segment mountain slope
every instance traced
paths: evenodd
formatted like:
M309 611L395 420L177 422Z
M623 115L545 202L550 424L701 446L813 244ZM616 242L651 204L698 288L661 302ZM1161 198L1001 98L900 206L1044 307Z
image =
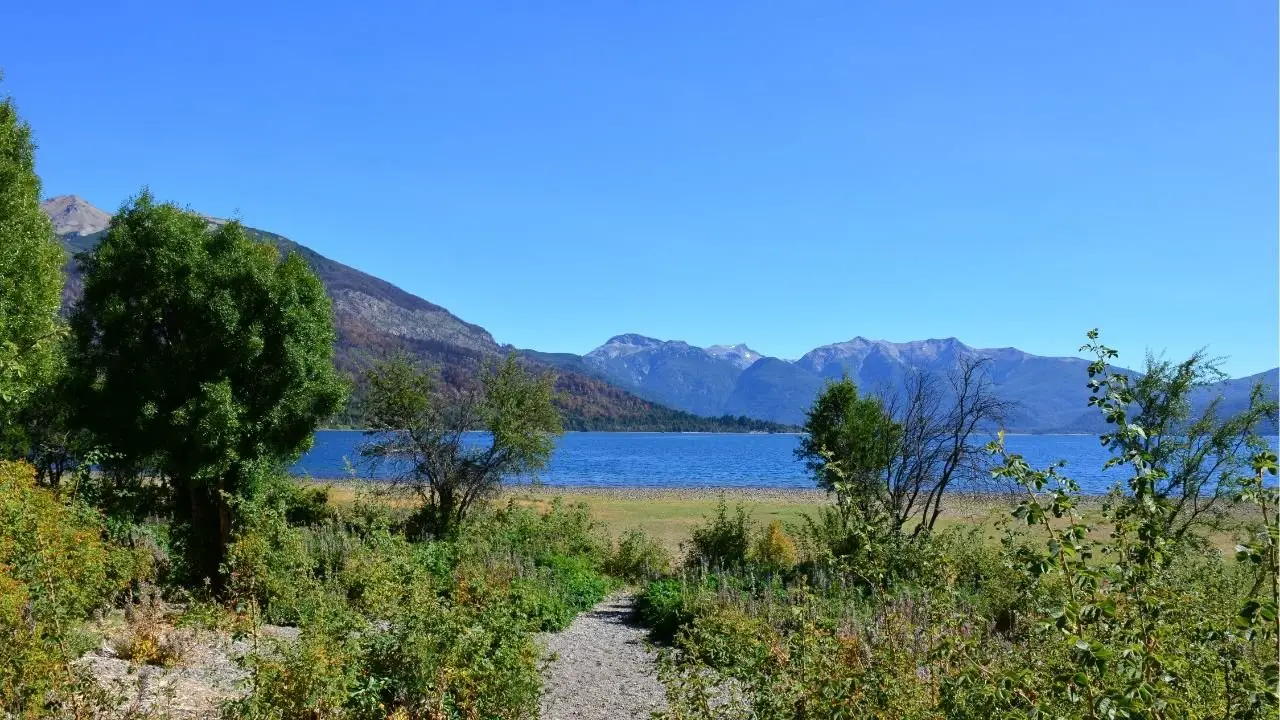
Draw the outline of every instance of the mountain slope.
M968 346L955 338L935 339L898 343L856 337L849 341L820 346L793 362L765 357L746 362L725 352L723 345L703 350L681 342L665 341L634 335L617 336L582 358L606 378L633 391L677 407L767 419L797 425L824 382L847 375L868 392L881 392L899 389L910 374L921 371L944 377L968 360L982 360L998 395L1013 403L1005 427L1016 432L1099 432L1105 427L1099 415L1086 407L1088 361L1080 358L1036 356L1013 348L980 349ZM1195 400L1200 407L1219 394L1223 395L1222 412L1236 412L1244 407L1253 384L1261 378L1275 391L1279 369L1246 378L1234 379L1200 392ZM732 388L725 392L728 377L733 379ZM678 373L667 369L678 363Z
M334 304L335 315L341 318L339 324L353 324L371 328L387 335L412 340L433 341L483 353L496 353L500 347L483 327L463 321L442 307L411 294L392 284L335 261L284 237L273 233L247 228L256 239L273 243L284 252L296 251L304 258L326 287Z
M1088 361L1082 359L1036 356L1013 348L979 349L968 346L954 338L895 343L857 337L847 342L823 346L807 353L796 364L828 378L836 378L846 374L867 389L898 388L911 372L919 370L944 376L967 360L982 360L999 396L1015 404L1007 420L1010 428L1025 432L1068 432L1095 429L1084 425L1094 417L1085 406Z
M735 360L717 356L683 342L665 342L633 334L615 337L583 357L586 364L611 381L645 398L702 415L719 415L725 411L725 402L733 391L742 369Z
M798 365L774 358L761 358L742 373L736 386L726 403L726 412L754 417L770 418L783 423L799 425L803 423L805 412L822 387L824 378Z
M252 228L245 228L256 239L274 244L284 252L298 252L322 281L333 302L338 339L335 351L337 366L346 371L357 371L369 358L394 351L405 351L438 368L442 383L458 388L476 376L486 361L515 349L499 345L483 327L464 321L443 308L387 282L322 255L283 236ZM550 362L536 354L521 353L534 368L557 370L557 402L569 430L601 429L707 431L774 431L782 428L770 422L740 418L704 418L642 399L590 373L586 366L570 368L563 363ZM51 217L69 255L63 305L70 307L82 290L79 264L73 255L94 248L105 234L110 216L77 196L62 196L46 200L41 206ZM338 421L349 424L358 422L359 418L349 412Z

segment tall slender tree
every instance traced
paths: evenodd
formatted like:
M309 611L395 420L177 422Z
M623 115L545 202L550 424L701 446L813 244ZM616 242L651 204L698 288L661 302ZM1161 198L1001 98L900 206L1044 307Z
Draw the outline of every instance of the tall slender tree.
M301 256L291 253L282 259L276 247L251 241L237 222L214 225L201 216L158 202L145 190L116 214L101 244L84 259L84 293L72 316L73 341L69 359L71 396L78 399L74 414L97 442L133 469L145 471L170 485L190 571L219 583L219 569L232 528L231 496L249 493L260 474L293 459L308 446L315 426L342 406L346 391L331 362L335 337L331 304L321 284Z
M12 98L4 97L0 102L0 448L10 455L21 450L22 441L17 416L34 392L50 379L58 346L58 312L63 279L64 254L54 234L51 222L40 208L41 183L34 169L34 146L29 125L21 119Z

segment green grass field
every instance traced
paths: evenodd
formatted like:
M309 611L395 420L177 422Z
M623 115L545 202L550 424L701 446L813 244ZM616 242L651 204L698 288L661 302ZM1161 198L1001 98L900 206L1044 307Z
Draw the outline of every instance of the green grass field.
M801 524L805 515L815 513L820 506L832 502L827 494L818 490L725 489L576 489L518 486L506 491L501 500L545 508L558 496L564 503L586 503L594 518L604 523L615 536L628 529L639 528L659 540L676 554L681 546L715 509L722 495L731 506L741 503L752 519L763 524L779 519L786 525ZM984 528L986 537L994 542L1003 534L997 523L1008 515L1017 502L1013 497L997 495L956 495L948 498L937 527L975 526ZM362 488L372 487L367 483L348 482L327 483L332 501L339 504L351 502ZM1213 533L1210 539L1215 547L1230 556L1238 539L1234 531ZM1084 507L1087 517L1097 517L1101 500L1087 499ZM394 505L411 505L412 499L391 496L382 500ZM1101 540L1107 533L1107 528L1099 527L1097 534Z

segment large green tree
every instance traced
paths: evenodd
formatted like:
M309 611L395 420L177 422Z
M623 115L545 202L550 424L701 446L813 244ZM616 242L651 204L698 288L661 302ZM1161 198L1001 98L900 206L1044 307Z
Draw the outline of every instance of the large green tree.
M55 237L51 222L40 208L41 183L34 169L34 147L29 126L21 119L11 98L0 99L0 445L10 455L22 441L16 416L53 372L58 344L58 313L63 277L64 254Z
M249 493L256 478L305 451L317 424L343 406L345 387L332 366L334 330L331 304L322 285L299 255L291 253L282 259L276 247L251 241L237 222L217 224L170 204L160 204L145 190L116 214L102 243L84 259L84 294L73 314L69 385L77 419L118 462L169 483L173 491L173 507L192 574L219 582L219 568L234 521L228 498Z

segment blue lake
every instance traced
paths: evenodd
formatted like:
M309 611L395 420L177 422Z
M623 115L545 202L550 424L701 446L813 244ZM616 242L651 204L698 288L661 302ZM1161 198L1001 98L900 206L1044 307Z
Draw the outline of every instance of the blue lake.
M793 454L800 437L791 435L636 433L581 432L565 434L559 441L549 466L536 479L550 485L612 487L677 488L702 487L813 488L813 482ZM1114 483L1128 478L1122 467L1103 473L1102 466L1110 455L1094 435L1009 435L1005 442L1010 451L1023 454L1034 467L1042 467L1059 460L1067 461L1066 474L1078 481L1087 493L1105 493ZM364 437L359 431L318 431L313 448L293 467L293 473L320 479L378 479L368 468L359 467L357 447ZM957 490L983 490L989 488L956 486ZM357 465L349 469L348 461Z

